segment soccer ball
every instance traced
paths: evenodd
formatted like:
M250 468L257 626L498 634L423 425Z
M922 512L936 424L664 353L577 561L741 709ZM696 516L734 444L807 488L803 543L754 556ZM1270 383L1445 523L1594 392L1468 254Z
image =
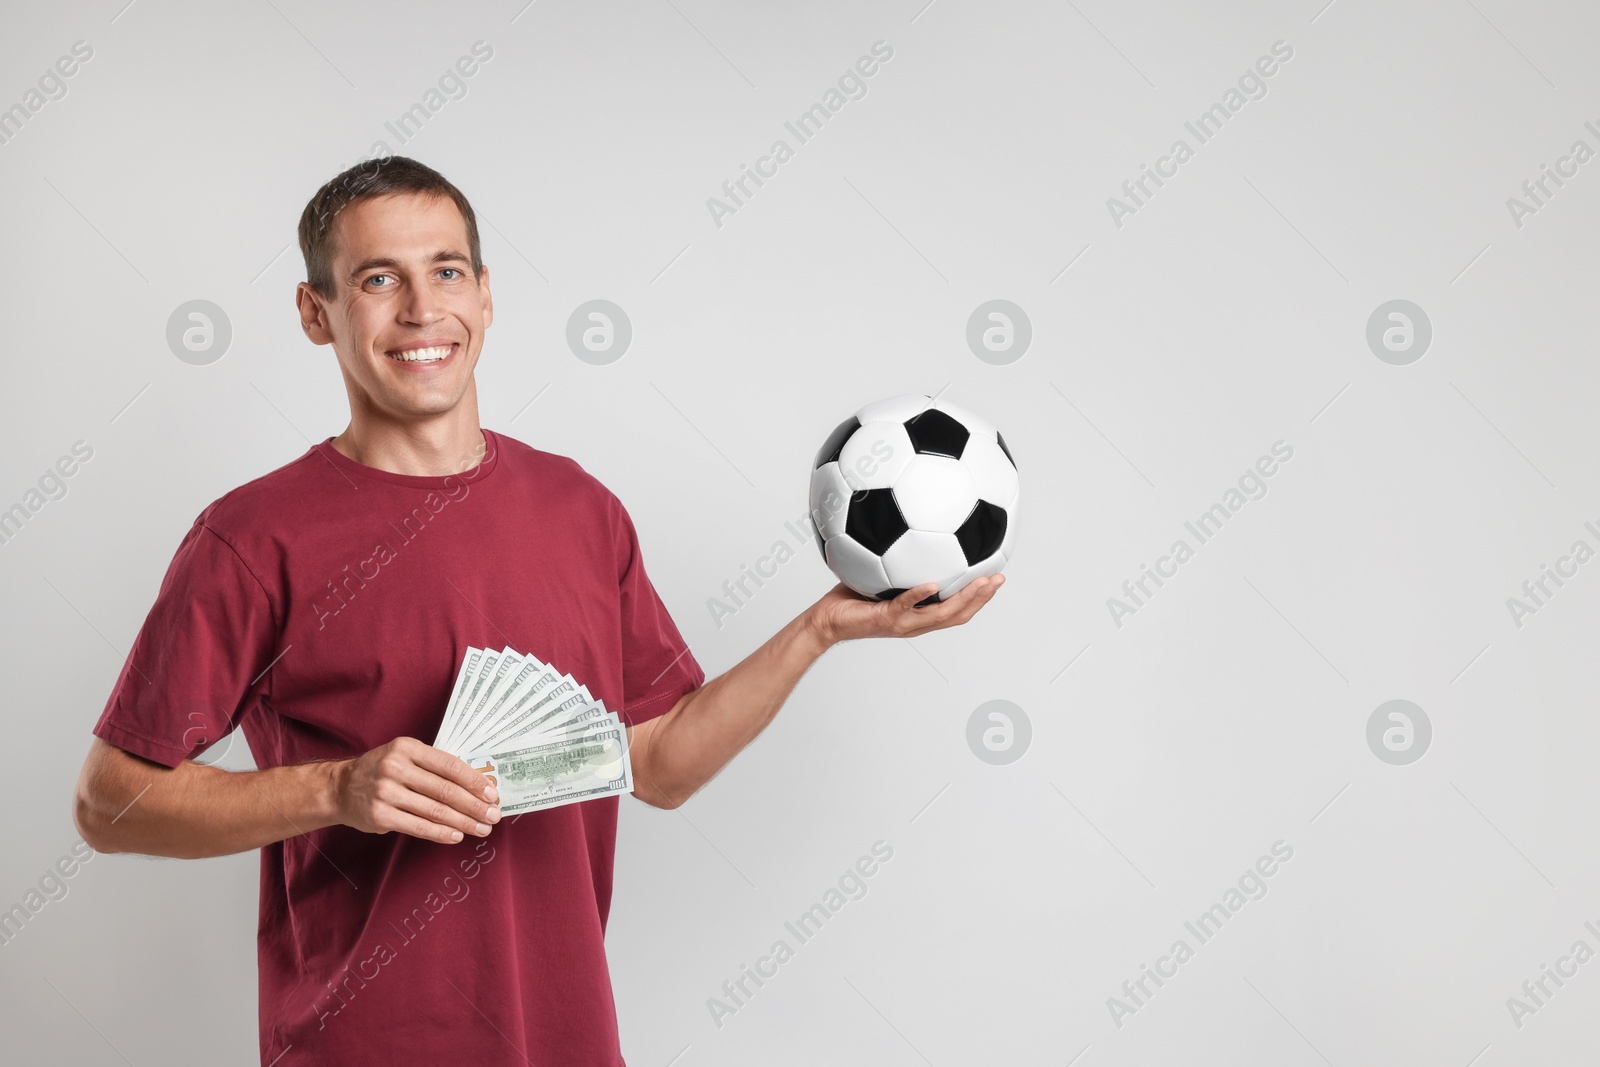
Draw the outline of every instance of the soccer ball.
M825 563L851 590L876 600L890 599L917 585L937 581L941 588L918 605L945 600L974 578L999 573L1013 554L1019 485L1015 462L994 425L948 402L913 393L868 404L832 432L816 455L810 480L810 516Z

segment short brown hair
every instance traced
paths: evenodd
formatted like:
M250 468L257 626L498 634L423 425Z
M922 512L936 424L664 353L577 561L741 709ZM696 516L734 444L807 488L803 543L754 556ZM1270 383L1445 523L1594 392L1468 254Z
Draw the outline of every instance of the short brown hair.
M298 238L306 268L307 282L318 295L331 299L335 292L331 268L334 251L333 224L339 212L352 203L384 195L415 194L448 198L453 201L465 220L471 265L475 277L481 277L482 267L480 239L473 209L463 194L439 172L410 158L392 155L372 159L349 168L323 185L305 206L298 227Z

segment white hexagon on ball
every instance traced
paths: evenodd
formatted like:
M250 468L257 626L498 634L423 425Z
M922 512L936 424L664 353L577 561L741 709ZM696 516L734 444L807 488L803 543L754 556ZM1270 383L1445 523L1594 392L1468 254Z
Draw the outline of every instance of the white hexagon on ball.
M902 423L924 410L933 403L932 398L924 394L908 394L871 403L865 406L857 413L857 417L863 424L878 421L897 423Z
M915 454L912 442L903 424L886 422L864 422L844 443L838 461L843 478L853 490L891 487Z
M988 501L1008 510L1017 499L1019 484L1016 469L995 439L970 438L961 461L973 478L978 498Z
M845 480L837 462L830 461L813 471L810 485L811 516L825 540L839 535L844 532L852 490Z
M912 529L901 535L881 558L890 587L906 589L932 581L944 583L966 570L968 565L960 545L953 534Z
M842 534L827 541L824 549L826 561L830 569L849 587L865 596L874 597L891 585L881 559L847 534Z
M895 499L908 526L914 530L953 533L973 510L979 498L972 474L963 461L932 454L915 455L893 484Z

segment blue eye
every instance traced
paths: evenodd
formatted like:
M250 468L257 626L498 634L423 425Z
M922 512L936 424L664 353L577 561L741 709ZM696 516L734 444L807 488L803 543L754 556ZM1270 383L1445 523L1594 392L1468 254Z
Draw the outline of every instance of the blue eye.
M459 276L462 272L457 268L443 268L441 273L448 272L453 272Z
M368 279L369 284L378 280L376 279L390 277L385 274L377 274L379 275L374 275Z

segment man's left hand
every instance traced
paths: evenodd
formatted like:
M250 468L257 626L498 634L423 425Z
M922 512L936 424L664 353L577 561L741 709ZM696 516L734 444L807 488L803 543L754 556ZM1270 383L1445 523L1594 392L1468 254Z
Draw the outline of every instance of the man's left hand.
M938 592L939 583L927 583L907 590L892 600L877 601L861 596L841 582L808 610L807 623L812 632L827 645L865 637L912 637L932 631L966 623L989 601L1005 579L1003 575L974 579L947 600L917 608L918 602Z

